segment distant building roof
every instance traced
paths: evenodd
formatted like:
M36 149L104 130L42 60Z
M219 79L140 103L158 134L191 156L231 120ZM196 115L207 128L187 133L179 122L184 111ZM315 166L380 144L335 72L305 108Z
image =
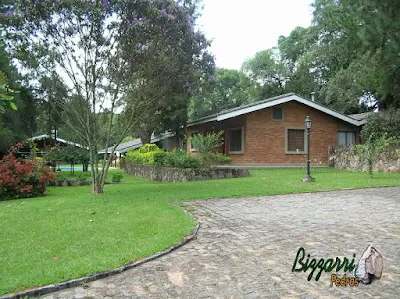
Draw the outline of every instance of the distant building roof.
M226 110L224 110L217 114L215 114L188 122L188 127L196 125L213 121L221 121L241 115L249 113L282 104L288 102L292 101L296 101L310 107L325 113L346 122L356 126L364 125L365 121L364 120L360 121L354 118L344 115L329 108L323 106L312 101L307 100L293 93L290 93L270 98L260 101L246 105Z
M73 145L77 147L83 148L85 147L77 143L65 140L66 139L58 138L54 138L51 136L47 134L41 134L43 135L34 136L30 138L27 139L33 141L38 140L49 139L53 139L60 143L68 144L69 145Z
M132 150L140 148L143 144L140 138L138 138L133 140L119 144L115 149L115 153L125 153L129 151L130 150ZM164 139L174 136L175 134L171 132L167 132L157 136L153 134L152 134L150 143L155 143ZM111 153L113 147L109 147L107 151L107 153ZM100 154L104 154L105 150L104 149L97 152Z

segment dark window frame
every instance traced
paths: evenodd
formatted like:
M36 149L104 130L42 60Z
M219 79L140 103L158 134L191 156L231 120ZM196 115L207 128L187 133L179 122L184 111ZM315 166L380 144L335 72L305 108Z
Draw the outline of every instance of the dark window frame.
M285 130L285 154L306 154L307 146L307 136L306 129L301 127L286 127ZM303 149L289 150L289 132L290 130L303 131L303 136L304 140L303 143L304 147Z
M231 154L243 154L244 152L244 130L243 125L242 127L238 127L229 129L229 133L228 148L228 153ZM241 148L238 152L238 150L231 150L231 140L232 136L231 132L233 131L237 131L240 130L241 132Z
M356 132L352 131L338 131L338 145L351 146L356 144L357 143L356 141L357 139ZM344 133L345 135L345 144L340 144L339 141L340 141L339 136L340 133ZM354 138L354 143L351 143L349 142L350 138L349 139L348 134L352 134Z
M280 106L276 106L272 107L271 115L272 119L272 120L277 121L283 121L283 108ZM275 118L275 116L276 116L274 112L276 109L280 109L280 114L281 118Z

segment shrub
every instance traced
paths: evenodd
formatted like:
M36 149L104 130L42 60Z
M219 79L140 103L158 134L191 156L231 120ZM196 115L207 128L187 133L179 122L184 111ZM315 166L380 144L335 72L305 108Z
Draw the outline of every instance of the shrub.
M126 155L126 160L132 162L140 164L155 164L155 160L160 160L165 153L165 152L153 144L146 144L137 150L133 150L129 151Z
M18 143L9 150L7 155L0 160L0 200L4 200L16 198L23 198L34 197L44 195L47 182L54 179L53 173L49 167L44 165L41 161L37 160L32 156L28 159L21 159L19 160L15 158L14 153L24 146L22 143Z
M146 145L137 150L129 151L126 156L126 160L134 163L143 164L159 165L161 166L183 168L199 168L219 164L227 164L231 163L231 158L224 156L223 154L210 152L203 153L198 156L189 155L184 151L175 149L170 152L165 152L160 149L154 144L146 144Z
M156 145L154 144L146 144L141 147L140 147L138 151L141 153L158 152L162 150Z
M190 142L191 142L193 148L201 154L206 154L214 152L223 145L223 137L224 133L225 132L221 131L216 133L212 132L207 134L197 134L192 137L191 138Z
M232 163L232 159L229 157L221 153L208 153L202 155L203 164L207 166L212 165L223 165L230 164Z
M400 136L400 109L396 110L391 110L374 113L367 117L367 123L363 127L361 134L362 139L367 142L373 139L378 139L384 136L388 138L393 137L398 139Z
M165 152L153 144L146 144L137 150L133 150L128 152L126 155L126 160L132 162L140 164L155 164L155 161L162 159L162 158L165 154Z
M203 166L218 165L225 164L229 164L233 161L231 158L224 155L216 152L223 144L223 139L224 131L219 132L215 133L214 132L203 135L199 134L192 137L191 139L191 143L198 153L202 161Z
M121 182L122 178L124 177L122 173L118 172L119 173L113 173L112 178L112 182L117 183Z
M393 137L388 137L385 133L377 138L373 132L364 144L355 145L354 148L357 154L359 154L361 158L366 162L368 167L368 171L371 176L373 175L373 165L376 159L377 155L387 149L392 145L399 144L399 140Z
M165 153L164 157L160 158L157 160L157 164L169 167L186 168L199 168L203 166L202 161L198 158L194 156L188 155L185 151L179 150L174 149L173 151Z
M87 181L87 176L84 176L86 175L82 173L78 176L78 180L82 182L85 181Z
M55 175L55 179L58 180L65 180L65 177L62 171L56 171Z

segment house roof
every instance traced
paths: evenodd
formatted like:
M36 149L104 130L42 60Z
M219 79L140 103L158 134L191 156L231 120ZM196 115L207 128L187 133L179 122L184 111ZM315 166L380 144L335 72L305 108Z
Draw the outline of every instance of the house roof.
M58 137L54 139L57 141L57 142L66 144L73 145L77 147L83 148L83 146L77 143L65 140L66 139L58 138ZM37 140L50 139L54 138L47 134L41 134L43 135L34 136L30 138L27 139L33 141Z
M365 113L353 114L348 116L359 121L365 121L367 117L376 112L363 112Z
M129 151L130 150L132 150L140 148L143 144L140 138L138 138L127 142L121 143L116 147L115 152L116 153L125 153ZM164 139L174 136L175 134L171 132L167 132L160 135L161 136L156 136L152 134L150 143L155 143ZM113 146L108 148L107 153L111 153ZM98 152L100 154L104 154L105 150L104 149Z
M293 93L290 93L270 98L260 101L246 105L226 110L221 111L220 113L201 118L188 122L188 127L213 121L221 121L242 115L249 113L278 105L292 101L296 101L310 107L342 120L353 125L358 126L365 124L365 120L358 120L354 118L344 115L333 110L311 101L305 99Z

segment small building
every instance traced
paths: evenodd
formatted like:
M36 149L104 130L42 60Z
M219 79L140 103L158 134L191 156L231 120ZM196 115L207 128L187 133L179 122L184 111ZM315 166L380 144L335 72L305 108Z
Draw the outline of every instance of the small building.
M36 154L38 157L42 157L51 147L58 146L73 146L83 148L85 147L77 143L70 141L57 137L51 136L47 134L41 134L43 135L34 136L30 138L27 139L35 142L37 151ZM22 155L30 155L31 153L29 148L24 148L17 154Z
M305 127L305 117L310 116L312 123L310 142L311 164L328 165L328 150L330 146L340 144L349 146L360 142L360 130L366 119L358 119L347 116L309 100L292 93L271 98L240 107L222 111L217 114L188 122L187 127L187 152L192 153L196 151L191 145L189 137L195 134L224 131L224 144L219 151L232 158L233 165L304 165L306 161L307 147L307 133Z

